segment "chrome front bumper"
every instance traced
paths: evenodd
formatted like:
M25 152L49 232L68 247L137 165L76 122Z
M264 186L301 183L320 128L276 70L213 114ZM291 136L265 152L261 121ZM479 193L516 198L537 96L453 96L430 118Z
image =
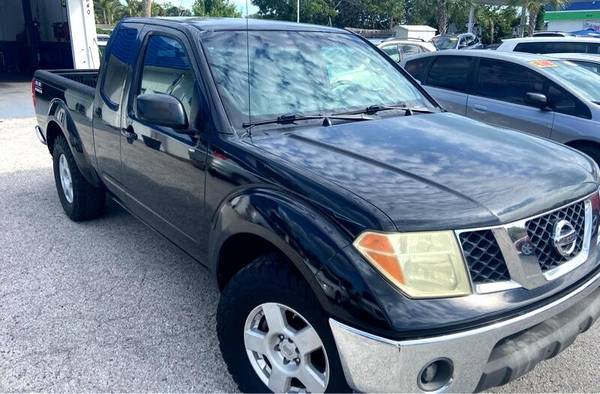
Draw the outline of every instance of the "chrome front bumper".
M570 293L540 308L514 318L467 331L429 338L401 341L394 341L366 333L330 319L330 324L348 383L356 390L366 392L420 392L435 391L470 392L482 390L493 385L503 384L527 372L537 363L555 355L569 345L580 332L585 331L600 314L600 272ZM448 360L453 366L450 381L434 390L430 390L419 383L423 368L436 360Z

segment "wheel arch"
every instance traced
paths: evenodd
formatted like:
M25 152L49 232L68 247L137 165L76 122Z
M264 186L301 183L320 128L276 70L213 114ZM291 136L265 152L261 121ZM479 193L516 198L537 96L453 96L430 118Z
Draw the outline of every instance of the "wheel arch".
M102 187L103 185L98 175L84 149L77 129L66 104L61 100L56 98L51 101L47 117L46 138L49 151L52 155L54 141L60 134L65 138L80 171L86 180L91 184L97 187Z
M315 275L335 254L350 242L334 229L333 225L316 211L294 199L273 190L259 188L236 193L223 201L211 223L211 232L209 238L209 263L215 274L219 289L223 289L234 275L260 255L268 253L277 253L286 259L308 282L316 291L319 286Z
M386 281L351 247L352 237L343 231L326 215L300 197L268 188L256 188L237 193L225 199L217 210L211 223L209 238L208 266L214 273L220 290L224 289L231 278L256 258L261 253L277 253L296 269L312 290L323 309L330 315L342 321L367 328L389 329L391 325L378 296L382 285L387 289Z

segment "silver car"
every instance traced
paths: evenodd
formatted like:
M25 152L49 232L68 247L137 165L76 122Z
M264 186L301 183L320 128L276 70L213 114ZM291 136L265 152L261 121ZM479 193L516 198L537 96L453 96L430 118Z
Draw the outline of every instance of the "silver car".
M520 53L473 50L469 51L444 51L415 56L403 62L403 67L424 86L427 91L449 111L495 125L514 129L552 139L583 151L600 163L600 75L569 61L540 55Z
M600 55L596 54L574 53L558 53L554 54L551 54L552 57L571 61L596 73L596 74L600 74Z

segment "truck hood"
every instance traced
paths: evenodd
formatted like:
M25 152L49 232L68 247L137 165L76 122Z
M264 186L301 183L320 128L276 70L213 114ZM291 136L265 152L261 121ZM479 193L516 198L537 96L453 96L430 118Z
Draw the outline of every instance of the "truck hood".
M523 218L562 205L596 190L597 184L593 167L589 159L573 150L541 138L537 138L511 130L501 129L448 113L384 118L372 121L339 124L332 127L296 128L290 133L276 133L266 137L252 139L255 146L278 156L301 171L309 171L355 194L379 208L394 222L398 230L405 231L465 228L503 223Z

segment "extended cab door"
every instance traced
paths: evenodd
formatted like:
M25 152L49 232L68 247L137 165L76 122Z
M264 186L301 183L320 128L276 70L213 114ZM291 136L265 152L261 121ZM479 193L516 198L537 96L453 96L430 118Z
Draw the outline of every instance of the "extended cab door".
M94 144L97 163L100 173L108 187L114 193L121 176L121 130L122 116L127 112L122 109L128 97L124 93L124 89L129 84L132 77L139 47L138 38L142 29L142 24L122 23L113 31L100 71L100 76L94 102L93 119Z
M442 55L435 56L426 79L423 84L428 92L448 111L462 115L466 115L466 110L468 95L475 59L470 56L453 56Z
M172 29L153 26L144 39L135 77L130 87L127 116L122 128L121 146L123 182L128 198L128 206L138 215L189 253L198 257L202 256L206 233L204 212L205 166L207 147L207 117L206 100L203 94L194 55L184 34ZM185 111L189 126L183 130L149 123L137 115L137 97L146 93L156 93L172 95L180 101Z
M485 58L481 58L479 63L474 90L468 101L467 116L489 124L510 128L549 138L552 127L554 116L554 112L526 104L525 97L528 92L535 93L547 94L548 82L546 78L530 69L514 63Z

